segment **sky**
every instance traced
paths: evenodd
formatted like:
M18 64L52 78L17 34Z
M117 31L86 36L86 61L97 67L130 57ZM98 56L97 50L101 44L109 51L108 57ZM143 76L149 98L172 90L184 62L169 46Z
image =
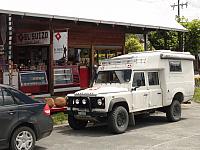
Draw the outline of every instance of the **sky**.
M174 10L170 5L176 4L178 0L53 0L5 0L0 3L0 9L4 9L18 11L38 13L56 15L60 15L72 17L91 17L87 19L93 19L95 14L97 18L101 19L102 15L105 19L108 13L113 13L113 19L117 18L119 13L126 13L123 11L127 11L127 21L129 16L129 13L138 14L142 17L144 17L151 22L151 17L160 15L160 17L169 17L173 18L177 13L177 6ZM181 15L183 15L190 20L195 19L200 19L200 0L180 0L180 3L188 1L188 7L181 9ZM122 21L126 21L125 14L122 19ZM137 22L138 17L135 21Z
M181 8L180 11L181 16L183 16L189 19L189 20L196 19L200 19L200 0L180 0L180 4L181 3L185 4L184 3L188 2L188 5L186 9L186 6L183 6L183 8L179 7ZM176 5L178 2L178 0L136 0L143 3L146 5L150 5L150 6L158 9L162 9L161 8L166 10L166 13L168 13L168 12L173 14L174 16L178 14L178 9L176 6L174 10L173 9L171 6L172 5L175 3Z

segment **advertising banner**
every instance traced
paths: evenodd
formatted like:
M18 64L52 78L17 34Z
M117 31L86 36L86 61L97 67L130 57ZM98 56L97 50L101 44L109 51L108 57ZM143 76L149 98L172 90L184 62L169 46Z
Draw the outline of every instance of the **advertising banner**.
M55 32L53 36L53 41L54 57L53 55L54 59L54 60L58 60L65 59L67 62L68 56L68 33L67 31L65 32Z
M16 44L19 45L46 45L50 44L50 31L37 31L39 32L34 32L24 33L16 34Z

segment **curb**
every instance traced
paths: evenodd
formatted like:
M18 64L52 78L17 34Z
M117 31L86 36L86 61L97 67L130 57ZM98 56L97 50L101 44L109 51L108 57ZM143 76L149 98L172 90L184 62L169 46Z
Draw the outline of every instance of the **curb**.
M68 122L65 122L65 123L57 125L54 125L53 128L58 128L62 127L69 126Z

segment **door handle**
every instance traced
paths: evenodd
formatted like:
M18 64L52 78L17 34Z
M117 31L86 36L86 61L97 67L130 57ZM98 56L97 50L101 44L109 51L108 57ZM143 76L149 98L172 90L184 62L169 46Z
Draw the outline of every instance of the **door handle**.
M13 115L17 112L11 111L9 111L8 113L9 115Z
M160 94L162 93L158 93L156 94Z
M144 96L148 96L148 94L144 94Z

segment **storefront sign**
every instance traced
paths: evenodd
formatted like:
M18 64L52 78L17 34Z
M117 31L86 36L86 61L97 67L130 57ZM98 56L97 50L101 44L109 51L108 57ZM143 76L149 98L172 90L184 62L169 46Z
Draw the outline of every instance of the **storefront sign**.
M53 55L54 59L54 60L58 60L63 59L67 60L68 58L68 32L56 32L55 34L54 32L53 40L54 56Z
M50 44L50 31L40 31L36 32L32 32L26 33L17 34L16 37L16 44L19 45L46 45Z

